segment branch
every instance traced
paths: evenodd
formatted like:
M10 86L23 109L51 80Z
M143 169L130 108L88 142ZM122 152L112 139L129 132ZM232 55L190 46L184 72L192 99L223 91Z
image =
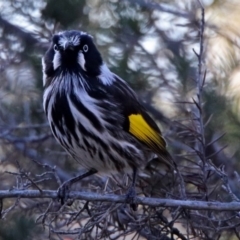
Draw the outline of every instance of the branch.
M182 200L166 199L143 197L136 197L136 204L146 205L154 207L181 207L189 209L202 210L230 211L240 211L240 202L211 202L188 200ZM7 198L43 198L58 199L58 192L53 190L42 190L42 192L35 190L11 190L13 191L5 190L0 190L0 199ZM126 199L125 195L105 194L92 193L88 192L71 191L69 194L69 199L74 199L90 201L98 201L120 203L125 203Z
M196 114L197 130L200 138L198 141L198 149L201 154L200 158L203 162L203 168L206 161L205 151L206 149L205 140L204 127L202 111L202 101L203 103L202 96L203 88L205 81L206 75L203 71L204 43L204 37L205 17L205 11L200 1L199 2L199 3L201 7L201 19L199 29L199 38L200 36L199 43L199 53L198 53L193 49L194 52L198 60L198 74L196 80L197 99L195 101L193 98L193 102L194 102L196 107L196 111L195 116Z
M150 10L156 10L169 13L177 16L185 18L189 18L191 17L191 13L186 12L179 9L175 9L169 5L165 4L161 4L149 1L143 0L128 0L129 2L140 5L142 7L144 7Z
M26 45L27 46L38 46L39 51L45 51L47 47L43 44L36 38L30 33L11 23L6 20L0 16L0 26L4 29L4 33L8 33L13 34L19 37Z

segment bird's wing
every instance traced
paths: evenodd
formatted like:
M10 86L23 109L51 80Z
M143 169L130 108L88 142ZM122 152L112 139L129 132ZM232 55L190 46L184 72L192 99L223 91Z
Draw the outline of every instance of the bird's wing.
M129 129L127 129L127 131L139 140L145 144L153 151L156 153L166 151L166 145L165 141L161 135L161 133L159 129L155 126L155 123L147 113L143 111L139 111L138 113L133 113L127 116L129 123Z
M129 133L148 147L152 151L159 155L168 155L166 148L166 143L163 137L159 128L153 119L148 114L145 109L139 101L135 93L122 79L118 79L115 83L115 89L117 89L113 96L120 98L117 100L121 101L121 107L123 115L124 115L125 121L123 129Z

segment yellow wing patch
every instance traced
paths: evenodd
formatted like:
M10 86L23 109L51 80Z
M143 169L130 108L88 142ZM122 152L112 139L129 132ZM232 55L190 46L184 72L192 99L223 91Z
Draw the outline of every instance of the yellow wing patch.
M142 116L141 114L131 114L129 117L130 124L129 128L129 132L133 135L138 139L143 142L154 151L157 152L166 151L166 145L165 140L161 137L160 133L154 130L146 121Z

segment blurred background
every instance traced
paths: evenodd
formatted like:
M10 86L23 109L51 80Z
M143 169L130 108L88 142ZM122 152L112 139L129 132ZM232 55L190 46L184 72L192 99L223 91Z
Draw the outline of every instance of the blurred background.
M71 177L79 171L79 166L61 149L52 136L42 108L42 81L41 58L48 47L52 34L62 30L73 29L85 31L91 34L110 69L124 79L134 88L146 107L159 124L168 143L169 150L182 167L188 165L187 158L195 161L196 157L188 157L194 152L193 113L196 106L190 103L196 95L196 81L198 73L198 60L193 50L199 52L199 21L201 14L199 2L194 0L157 0L153 1L137 0L57 0L0 0L0 190L13 189L35 189L28 180L31 178L44 189L57 189L58 183ZM239 29L240 15L240 0L202 0L205 10L205 22L203 68L206 73L205 85L202 95L203 99L202 116L205 124L204 133L206 144L204 153L218 169L223 168L233 192L239 198L240 193L236 171L240 173L240 64L240 33ZM76 235L56 233L56 229L61 229L63 225L59 224L53 232L49 225L44 229L44 221L36 222L36 214L41 214L46 210L47 202L32 200L5 200L3 206L3 218L0 222L0 240L55 239L78 239ZM215 239L216 233L195 229L192 239ZM199 192L199 184L189 185L191 181L186 181L193 194L188 198L207 200ZM220 190L212 195L207 190L209 198L213 196L214 200L230 200L229 192ZM233 231L226 229L217 236L222 239L238 239ZM107 237L98 237L94 239L111 239ZM85 236L79 239L91 239ZM142 239L149 239L143 234ZM64 228L67 234L68 228Z

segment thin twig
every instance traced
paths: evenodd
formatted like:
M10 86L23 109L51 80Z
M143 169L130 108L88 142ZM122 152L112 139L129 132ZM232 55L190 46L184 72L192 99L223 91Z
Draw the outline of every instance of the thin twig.
M200 45L199 49L199 53L197 53L194 48L193 51L197 57L198 61L198 74L196 80L196 84L197 84L196 88L197 92L197 100L193 99L194 104L195 102L196 110L196 121L198 126L197 127L197 131L200 137L198 141L198 149L201 154L202 155L199 155L203 163L203 172L205 165L206 161L205 150L205 141L204 126L202 112L202 93L206 75L206 71L205 70L203 74L203 64L204 44L204 37L205 17L205 11L200 1L199 0L200 7L201 5L201 10L202 14L201 19L199 31L199 35L200 39L199 44Z

